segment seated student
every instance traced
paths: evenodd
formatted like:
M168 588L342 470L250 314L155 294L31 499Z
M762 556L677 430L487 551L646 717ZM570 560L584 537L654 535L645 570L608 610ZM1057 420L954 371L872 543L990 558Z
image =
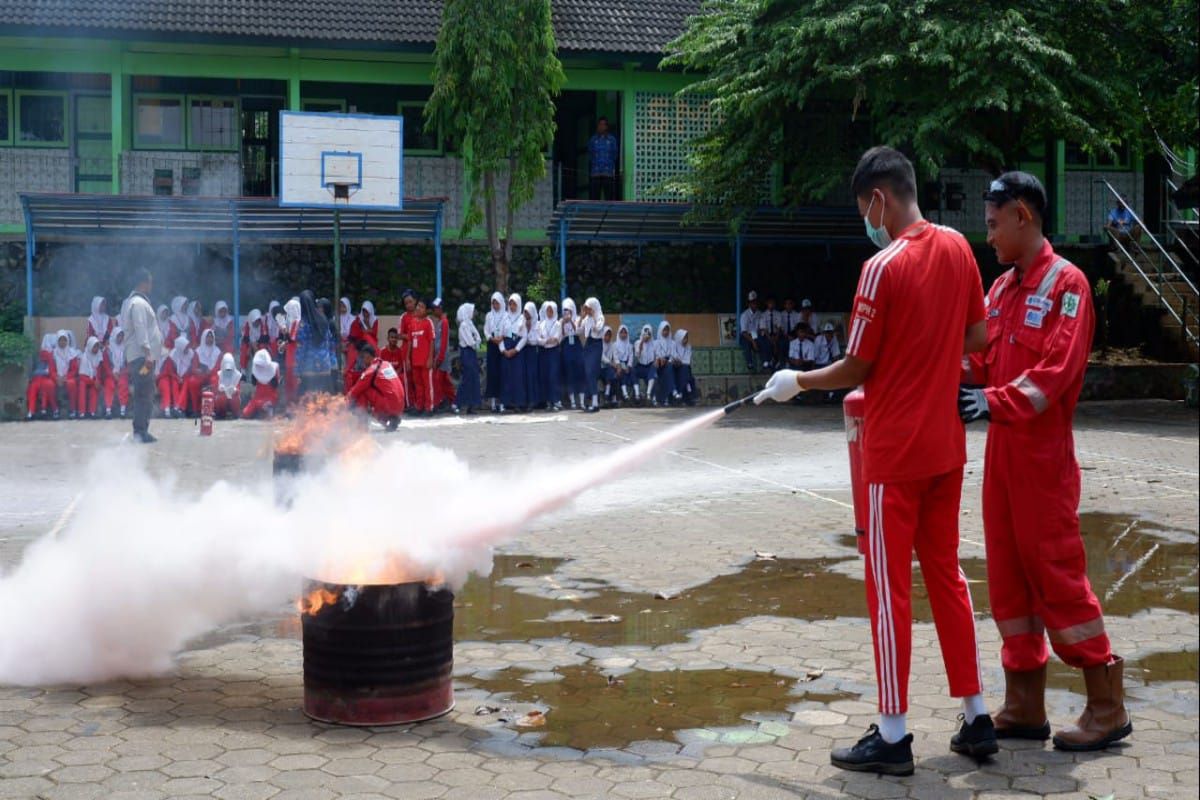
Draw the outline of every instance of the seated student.
M40 348L33 359L27 391L27 420L32 420L35 416L44 419L51 415L58 419L58 410L55 394L56 383L53 351L55 346L55 334L44 334Z
M774 297L768 296L766 300L766 308L760 314L758 320L757 354L764 370L769 371L775 369L775 353L777 352L779 340L784 333L781 314L776 308L776 302Z
M687 406L695 406L696 389L691 367L692 351L688 337L688 331L682 328L676 331L674 339L674 350L672 361L674 372L674 378L677 394Z
M185 388L185 381L192 371L195 361L195 352L190 348L188 337L180 334L174 341L171 350L157 363L157 386L159 392L162 416L176 418L183 417L187 400Z
M391 363L385 361L381 358L375 358L370 362L348 394L347 399L352 408L358 408L372 415L390 431L394 431L399 424L405 408L406 401L403 382Z
M379 323L373 303L369 301L363 301L359 313L351 323L348 335L345 340L347 364L356 362L356 350L365 344L370 344L373 350L378 348L378 331Z
M192 300L187 306L187 311L191 324L192 337L191 342L193 349L199 346L200 341L199 337L202 332L209 327L208 321L204 314L202 303L198 300Z
M260 310L256 308L250 311L245 322L242 327L240 347L240 356L239 363L242 370L247 369L258 342L267 334L266 323Z
M618 329L617 338L613 345L613 351L612 355L616 373L615 378L617 384L620 388L621 398L626 401L629 399L629 390L631 386L637 387L633 380L634 362L633 344L630 340L628 327L622 324Z
M233 355L229 353L223 353L221 359L220 366L216 374L216 384L214 390L214 406L213 413L215 419L238 419L241 415L241 387L242 373L237 369Z
M199 416L202 391L214 385L223 353L217 344L214 330L210 328L205 330L201 337L201 345L195 349L196 356L192 371L185 380L185 389L192 416Z
M815 341L815 366L819 368L829 365L841 357L840 345L836 337L834 325L830 322L826 322L822 327L821 334Z
M169 343L175 338L170 335L173 326L170 309L165 304L157 306L156 315L157 323L161 339L165 343Z
M108 378L104 386L104 394L107 420L112 418L114 409L114 399L119 405L119 418L126 419L130 395L129 372L124 353L125 333L122 328L118 327L113 330L106 354Z
M112 331L116 324L116 320L107 314L107 304L105 298L97 296L92 298L90 315L87 319L87 323L85 335L86 339L95 336L102 345L107 345Z
M788 361L791 341L796 327L801 321L801 313L796 307L795 299L786 297L783 304L783 310L779 312L781 323L781 330L784 334L779 337L776 358L777 364L781 365Z
M404 372L404 360L406 352L400 341L398 329L393 327L387 330L386 337L386 346L379 350L378 357L391 364L402 377ZM360 374L374 357L363 364L362 368L356 370ZM347 390L357 383L358 376L355 376L353 382L349 383Z
M603 329L600 378L604 388L604 405L615 408L619 403L614 397L614 390L617 386L617 365L615 357L615 338L611 326L606 325Z
M251 384L254 388L250 401L244 408L241 415L243 419L272 419L278 401L279 379L279 367L272 359L269 350L263 349L255 353L251 367Z
M647 324L642 327L638 340L634 346L635 363L634 368L634 380L633 384L635 400L641 402L641 384L645 382L645 398L653 399L656 376L653 335L652 327Z
M473 414L474 410L482 406L480 367L477 349L482 341L480 334L473 321L475 306L471 303L463 303L458 309L456 317L459 324L458 333L458 341L461 375L457 393L457 402L453 410L456 413L463 410L467 414Z
M807 324L800 322L793 328L793 337L789 345L788 362L792 369L809 370L813 368L815 356L815 349L811 331Z
M106 361L100 340L95 336L91 336L85 344L85 348L79 356L76 363L76 417L82 419L96 419L97 406L106 375Z
M214 313L210 330L214 332L216 346L224 353L232 352L235 345L235 321L230 313L228 305L225 300L218 300L214 307Z
M667 407L676 400L681 398L675 386L672 358L674 354L674 343L670 323L664 320L659 324L658 337L654 342L654 362L656 371L657 393L653 399L653 405Z
M74 348L71 343L73 336L68 330L58 330L56 337L56 345L52 353L54 361L55 403L57 408L67 407L69 419L76 419L76 391L77 387L76 370L79 353Z
M164 342L174 342L180 335L188 338L190 344L193 339L198 336L198 331L193 334L192 329L192 320L188 312L188 299L184 296L175 296L171 302L170 326L168 335L164 338Z

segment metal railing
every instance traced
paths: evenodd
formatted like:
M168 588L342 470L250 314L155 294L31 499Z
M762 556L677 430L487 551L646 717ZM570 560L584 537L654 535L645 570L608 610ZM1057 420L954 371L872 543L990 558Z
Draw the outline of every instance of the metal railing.
M1170 244L1179 248L1195 266L1200 267L1200 255L1192 249L1187 237L1178 235L1179 228L1190 232L1192 240L1196 240L1200 235L1200 223L1195 219L1185 219L1184 215L1174 202L1173 195L1178 192L1179 188L1169 176L1163 179L1165 184L1165 207L1167 211L1164 227L1164 234Z
M1193 345L1200 345L1200 325L1196 323L1200 293L1180 265L1113 186L1107 180L1097 179L1113 196L1121 207L1128 211L1135 223L1134 234L1140 230L1141 235L1131 235L1123 242L1121 236L1106 228L1110 240L1124 256L1126 260L1151 288L1158 300L1158 304L1179 324L1186 339ZM1143 237L1153 245L1149 253L1142 243ZM1143 269L1143 264L1152 268L1155 273L1153 277ZM1179 283L1187 287L1187 293L1180 292ZM1126 245L1128 244L1141 256L1140 260Z

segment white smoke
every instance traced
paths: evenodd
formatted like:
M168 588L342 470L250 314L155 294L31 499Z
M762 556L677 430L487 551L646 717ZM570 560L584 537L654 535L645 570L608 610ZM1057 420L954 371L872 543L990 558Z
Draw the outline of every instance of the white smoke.
M473 572L490 573L493 545L518 531L527 520L563 506L582 491L625 472L679 438L718 419L719 410L682 423L655 436L547 476L545 469L518 476L475 473L449 450L395 441L383 448L361 439L354 458L331 458L321 470L297 478L290 507L280 507L272 481L253 486L218 481L200 494L184 492L171 479L152 475L137 449L127 446L101 451L86 471L88 482L69 524L58 537L44 537L29 546L20 564L0 581L0 682L30 685L95 682L115 677L138 677L164 672L188 641L230 621L277 613L300 594L304 576L354 583L346 568L378 568L398 556L425 575L439 574L455 589Z

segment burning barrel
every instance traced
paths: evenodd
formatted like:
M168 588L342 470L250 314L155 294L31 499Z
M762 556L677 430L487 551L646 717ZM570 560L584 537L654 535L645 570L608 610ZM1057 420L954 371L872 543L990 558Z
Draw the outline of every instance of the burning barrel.
M453 661L453 592L421 582L367 585L347 585L310 580L302 606L304 712L315 720L347 725L374 726L416 722L440 716L453 709L452 665Z

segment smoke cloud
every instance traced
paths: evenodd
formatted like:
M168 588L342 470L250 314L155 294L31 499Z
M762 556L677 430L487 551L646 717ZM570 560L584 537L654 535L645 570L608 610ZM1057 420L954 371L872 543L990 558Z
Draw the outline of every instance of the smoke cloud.
M21 563L0 579L0 683L39 685L94 682L116 677L140 677L167 671L186 642L225 623L280 612L300 594L305 576L349 584L404 564L408 580L438 575L456 589L471 572L490 573L492 546L517 532L528 520L566 505L583 490L623 474L677 440L721 417L720 409L686 421L655 436L566 469L510 475L478 473L447 449L395 441L381 447L365 437L340 456L331 456L321 468L297 477L290 506L279 506L272 481L249 487L218 481L200 494L180 489L170 477L151 474L138 448L120 447L100 452L87 469L88 482L70 523L57 537L44 537L29 546ZM390 475L388 488L382 491L373 476Z

